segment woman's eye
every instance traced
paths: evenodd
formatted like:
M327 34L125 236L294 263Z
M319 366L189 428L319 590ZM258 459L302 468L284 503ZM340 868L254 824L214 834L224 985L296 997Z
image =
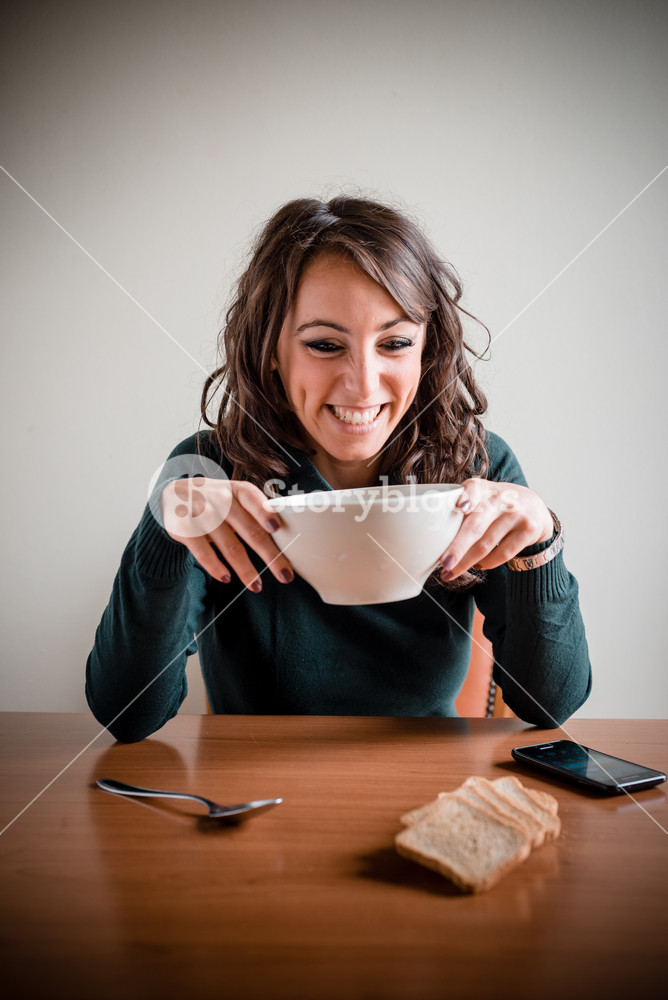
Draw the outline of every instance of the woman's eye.
M340 346L334 343L326 341L311 341L309 342L304 342L306 347L319 353L330 354L341 350Z
M414 341L404 338L396 338L390 341L384 342L383 346L386 350L393 351L397 351L414 346Z

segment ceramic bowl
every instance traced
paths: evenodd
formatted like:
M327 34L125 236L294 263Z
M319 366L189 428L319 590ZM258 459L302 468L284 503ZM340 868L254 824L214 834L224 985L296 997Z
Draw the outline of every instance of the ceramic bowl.
M272 535L280 549L284 549L295 570L315 589L325 603L341 605L378 604L405 600L417 596L459 528L463 514L454 506L464 487L448 484L409 484L291 495L270 500L267 505L280 514L283 526Z

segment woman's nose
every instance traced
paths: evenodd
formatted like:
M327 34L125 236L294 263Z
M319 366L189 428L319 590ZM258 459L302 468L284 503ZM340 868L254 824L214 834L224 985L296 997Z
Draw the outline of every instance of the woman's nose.
M346 390L355 397L355 401L362 402L373 399L377 392L379 384L379 366L375 360L364 357L349 361L344 378Z

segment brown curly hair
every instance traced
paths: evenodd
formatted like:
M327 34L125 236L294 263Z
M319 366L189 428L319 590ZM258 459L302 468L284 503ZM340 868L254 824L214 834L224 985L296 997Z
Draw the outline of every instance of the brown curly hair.
M233 467L232 478L250 480L261 488L269 479L286 477L291 472L278 442L304 451L301 427L288 402L279 375L272 367L280 332L306 264L321 254L335 254L351 260L365 273L384 287L414 322L427 322L421 379L415 399L382 455L381 475L391 473L404 483L412 476L419 483L458 483L473 475L486 475L488 465L481 419L488 405L468 363L460 314L471 315L459 305L463 288L453 268L441 260L417 225L393 208L370 200L341 196L326 202L308 198L291 201L278 210L261 231L254 244L251 260L240 280L218 341L223 363L206 379L201 400L202 421L213 430L213 438ZM223 394L213 421L207 414L218 391Z

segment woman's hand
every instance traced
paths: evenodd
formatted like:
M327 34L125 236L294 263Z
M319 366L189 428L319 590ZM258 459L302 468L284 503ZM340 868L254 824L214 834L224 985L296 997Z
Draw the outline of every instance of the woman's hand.
M471 478L463 484L464 490L456 505L463 511L464 517L458 533L441 560L443 570L440 578L445 582L455 579L471 568L492 569L505 563L527 546L549 540L555 532L552 517L544 502L535 492L523 486Z
M270 535L280 527L279 515L267 509L265 496L258 487L248 482L224 480L197 476L192 478L172 481L163 489L160 500L163 524L170 537L188 548L200 565L214 578L225 583L231 580L230 569L234 570L244 585L256 594L262 590L262 582L241 540L259 555L279 582L289 583L294 575L289 561L279 550Z

